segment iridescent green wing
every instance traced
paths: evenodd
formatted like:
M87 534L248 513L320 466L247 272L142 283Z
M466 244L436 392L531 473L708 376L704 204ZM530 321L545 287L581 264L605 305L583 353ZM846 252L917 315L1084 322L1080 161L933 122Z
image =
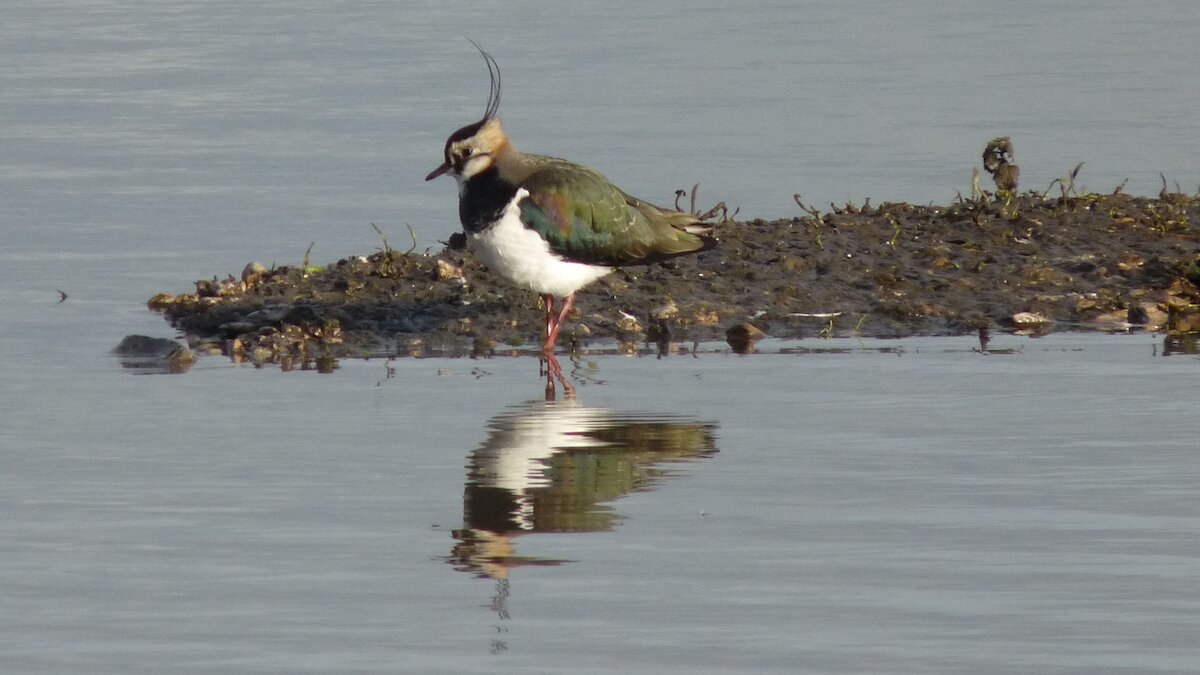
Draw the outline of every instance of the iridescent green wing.
M678 212L662 210L631 197L608 182L605 177L591 169L559 160L547 163L520 183L531 195L520 204L521 218L526 226L537 231L547 240L552 250L570 260L595 264L614 265L647 263L706 248L711 240L686 232L681 227L701 225L692 215Z

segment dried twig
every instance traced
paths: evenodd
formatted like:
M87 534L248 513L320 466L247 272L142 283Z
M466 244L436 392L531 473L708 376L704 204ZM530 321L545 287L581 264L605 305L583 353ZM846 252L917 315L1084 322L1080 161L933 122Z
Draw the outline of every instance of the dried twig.
M1046 198L1051 188L1057 183L1060 189L1061 195L1064 199L1069 195L1078 196L1075 187L1075 181L1080 172L1084 162L1079 162L1072 170L1068 176L1054 179L1048 186L1046 191L1043 193L1042 198Z
M417 245L417 239L414 230L410 224L406 223L406 226L410 234L412 244L409 249L405 251L404 255L406 256L412 253L416 249Z
M311 242L306 251L303 258L302 267L302 273L307 275L310 265L310 256L312 248L315 246L315 242Z
M383 244L383 248L382 250L385 255L390 257L391 250L390 246L386 237L382 231L375 223L371 223L371 227L376 231L381 240Z

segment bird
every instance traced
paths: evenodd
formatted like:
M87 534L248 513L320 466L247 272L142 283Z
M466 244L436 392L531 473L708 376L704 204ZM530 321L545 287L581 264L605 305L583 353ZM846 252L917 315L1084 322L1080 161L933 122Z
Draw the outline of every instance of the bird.
M453 132L444 143L444 162L426 176L426 182L448 173L455 177L459 190L459 216L468 248L494 274L519 287L530 289L541 296L546 312L542 357L555 370L554 348L561 326L574 304L575 292L622 266L649 264L714 248L717 243L712 227L695 214L659 207L625 193L596 170L563 159L522 152L510 140L497 117L501 95L501 70L493 57L472 41L486 62L491 86L483 118Z

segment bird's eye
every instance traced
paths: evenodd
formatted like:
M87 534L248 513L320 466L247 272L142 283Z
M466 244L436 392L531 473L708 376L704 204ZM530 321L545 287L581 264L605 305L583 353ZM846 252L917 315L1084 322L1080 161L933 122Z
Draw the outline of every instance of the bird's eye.
M469 158L473 153L473 149L469 147L463 149L462 154L463 158Z

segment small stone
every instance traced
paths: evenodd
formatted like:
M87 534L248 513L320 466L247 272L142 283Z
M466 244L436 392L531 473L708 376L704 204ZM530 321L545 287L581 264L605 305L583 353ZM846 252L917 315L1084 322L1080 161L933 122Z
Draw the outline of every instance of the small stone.
M1169 312L1178 312L1186 310L1193 305L1189 298L1181 295L1172 294L1168 294L1165 303L1167 306Z
M651 311L651 315L656 319L663 320L671 319L678 315L679 310L677 305L672 299L668 299L665 303L655 308Z
M1124 272L1128 272L1143 267L1146 262L1144 257L1132 253L1128 253L1119 257L1116 263L1117 268Z
M124 366L133 369L144 369L167 373L179 373L187 371L197 358L195 353L187 346L165 338L154 338L142 335L130 335L123 339L112 351L121 361Z
M1093 320L1094 324L1106 330L1128 330L1133 321L1128 321L1132 308L1129 310L1121 310L1109 312L1096 316Z
M622 340L617 343L616 351L619 355L632 356L639 354L639 344L637 341L627 340Z
M1042 313L1034 312L1020 312L1012 315L1012 322L1018 326L1030 326L1051 323L1051 320Z
M1175 334L1200 332L1200 305L1193 304L1185 307L1180 307L1172 308L1170 312L1167 327L1169 332Z
M1157 303L1151 302L1145 302L1129 308L1127 321L1132 324L1145 326L1149 330L1155 330L1163 326L1167 323L1167 314Z
M141 335L128 335L111 351L118 356L145 358L167 358L177 351L186 348L174 341L164 338L157 338Z
M627 290L631 285L616 275L610 275L599 282L606 287L614 294Z
M416 357L424 354L426 346L423 339L414 337L405 340L402 344L398 345L399 349L410 356Z
M442 281L453 280L460 280L464 278L462 269L442 259L438 259L436 263L436 270L437 278Z
M176 299L174 295L169 293L156 293L147 303L148 308L152 310L162 310L175 303Z
M199 280L194 283L197 290L196 295L202 298L208 298L220 295L220 284L215 278L211 280Z
M743 354L751 353L754 349L754 345L766 335L763 331L752 324L748 323L741 323L729 328L726 332L726 341L736 353Z
M495 352L498 342L493 338L485 336L479 336L474 339L471 352L473 357L478 357L493 356Z
M623 333L641 333L645 331L639 321L634 316L622 313L622 318L616 322L616 328Z

